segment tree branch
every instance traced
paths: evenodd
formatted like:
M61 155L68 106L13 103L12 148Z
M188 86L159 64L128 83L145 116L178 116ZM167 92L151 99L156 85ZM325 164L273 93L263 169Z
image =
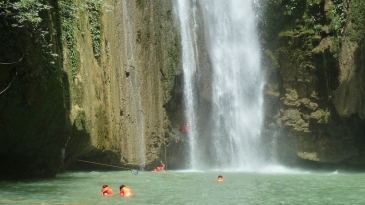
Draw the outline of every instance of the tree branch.
M6 88L0 92L0 95L6 91L11 85L17 75L17 71L16 74L13 78L12 80Z
M0 12L0 15L5 16L13 16L17 14L15 13L6 13L2 12L1 14Z

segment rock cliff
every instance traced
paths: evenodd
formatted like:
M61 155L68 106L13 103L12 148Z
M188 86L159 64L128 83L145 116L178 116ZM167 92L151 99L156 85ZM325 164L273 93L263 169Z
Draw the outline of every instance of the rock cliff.
M18 178L54 176L60 169L73 169L86 168L101 169L106 167L83 162L78 159L129 168L142 167L152 169L157 161L167 159L171 165L178 166L183 163L179 157L183 152L183 139L178 138L179 128L183 122L182 103L182 82L179 35L173 24L172 1L156 0L119 1L115 0L54 0L34 7L25 5L25 10L40 12L41 23L35 18L28 21L34 24L19 26L10 15L0 15L0 79L0 130L0 177L11 177ZM267 72L268 81L265 91L265 121L264 134L267 146L277 149L278 160L286 164L296 164L301 160L335 164L365 165L364 147L365 143L364 131L365 116L364 101L365 89L363 81L365 73L364 42L365 20L365 3L359 0L318 0L308 1L270 0L265 2L265 10L260 24L262 45L264 49L263 64ZM207 88L202 95L204 101L209 101L211 91ZM203 87L209 83L209 77L201 76L204 80ZM18 10L10 7L13 16Z
M10 43L6 42L16 30L12 31L7 18L2 20L1 39L5 46L2 52L1 63L15 59L24 54L23 58L17 63L9 65L1 64L1 86L5 88L11 82L9 89L0 96L0 108L2 113L0 117L1 163L1 175L13 177L35 177L54 176L61 168L72 169L91 167L91 164L77 161L78 159L126 167L144 167L148 169L154 166L156 161L165 160L165 147L174 136L165 106L174 111L169 114L178 113L179 102L170 96L179 97L179 91L174 94L175 79L180 73L180 51L177 32L174 28L172 16L172 2L166 1L139 0L135 1L97 0L59 0L46 3L53 8L41 12L42 26L47 31L52 31L54 35L47 35L46 44L32 38L31 31L25 31ZM13 51L15 55L5 55L7 50ZM101 169L106 167L94 165L93 169ZM3 28L11 29L5 33ZM43 48L50 47L52 52Z
M266 131L269 136L278 136L277 145L281 148L278 154L281 161L285 163L295 163L300 159L318 162L365 165L364 147L365 143L364 128L364 107L362 102L364 98L364 88L363 84L364 66L363 34L364 2L356 1L318 0L314 1L269 1L266 8L267 12L264 22L261 26L263 33L262 39L265 49L264 64L269 71L268 82L265 93L266 99Z
M71 156L103 162L109 164L121 164L134 167L148 166L159 160L164 158L164 146L169 143L170 133L172 129L164 107L171 99L171 93L175 80L175 76L179 69L179 54L178 33L174 30L171 11L172 7L171 2L167 1L112 1L104 2L113 8L108 12L102 5L100 13L100 57L95 59L93 49L93 35L86 26L85 34L75 34L75 40L77 44L77 50L80 54L80 66L72 79L68 79L75 84L71 90L71 96L75 96L75 100L71 100L71 108L70 117L78 130L88 130L89 137L83 136L71 135L66 153ZM82 22L76 22L77 26L82 27ZM68 68L70 78L73 75Z

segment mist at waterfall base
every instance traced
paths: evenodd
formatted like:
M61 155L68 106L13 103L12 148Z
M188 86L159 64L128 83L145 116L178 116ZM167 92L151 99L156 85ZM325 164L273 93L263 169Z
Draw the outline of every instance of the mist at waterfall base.
M268 165L267 154L262 142L261 131L263 119L263 88L265 84L265 74L260 64L261 58L260 48L256 26L257 16L255 11L259 5L253 0L233 0L221 1L204 0L196 1L176 0L175 8L180 27L182 47L182 59L184 79L184 101L186 122L190 127L188 135L189 145L189 161L188 168L194 170L209 170L213 169L251 171L264 169Z

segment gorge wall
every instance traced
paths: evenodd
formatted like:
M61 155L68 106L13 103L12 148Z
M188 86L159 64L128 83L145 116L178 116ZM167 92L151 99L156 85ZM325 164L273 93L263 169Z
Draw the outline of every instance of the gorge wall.
M364 128L364 71L364 14L365 2L354 0L345 1L329 0L299 1L274 0L267 3L266 12L263 22L260 26L262 30L262 40L265 50L264 64L269 69L268 78L269 82L266 87L266 123L265 132L267 136L276 136L276 140L268 139L268 143L280 148L277 154L281 162L288 164L296 164L301 159L329 164L354 165L365 166L364 147L365 143Z
M80 54L80 66L74 74L69 69L69 76L74 75L74 79L68 79L75 83L70 93L74 98L71 102L70 117L78 130L84 130L87 135L71 135L66 151L71 156L79 156L79 158L92 160L108 164L121 164L125 166L137 167L150 166L164 157L164 145L169 143L171 127L164 106L169 102L171 97L170 93L175 81L175 75L179 69L179 53L178 32L174 30L171 11L172 7L171 2L167 1L105 1L100 14L100 57L96 58L92 45L94 44L92 30L87 25L85 35L75 35L76 49ZM77 27L85 26L82 21L77 21ZM112 7L108 13L106 4ZM81 14L85 19L87 14Z
M1 50L1 89L11 85L0 97L0 123L1 131L0 136L1 176L19 178L53 176L62 168L70 169L89 168L91 165L75 160L79 159L126 167L154 167L159 160L165 160L165 146L169 144L173 136L172 127L164 106L174 110L172 114L179 114L178 103L171 100L171 95L180 96L172 91L175 84L175 77L181 73L178 34L173 25L172 14L172 3L168 1L136 0L138 1L57 0L43 3L53 8L40 11L42 19L40 28L46 31L51 31L54 35L45 35L45 41L39 41L29 28L12 28L10 24L14 19L1 16L1 41L4 46ZM104 168L95 164L94 169Z
M6 10L0 10L0 93L0 177L21 178L54 176L59 170L85 168L102 169L99 165L92 166L77 159L131 168L144 167L148 170L167 157L169 165L178 166L184 163L180 157L183 143L176 136L184 118L182 110L182 83L180 40L172 15L172 2L164 0L142 0L128 1L106 0L53 0L42 4L53 7L48 9L39 5L23 5L25 10L11 8L12 15L3 15ZM263 135L267 145L278 151L276 159L285 164L297 164L306 161L340 165L365 165L365 132L364 85L365 70L364 47L365 4L360 0L315 0L311 1L289 0L270 0L263 3L265 11L260 24L262 46L264 50L262 62L267 72L267 84L265 90L265 118ZM11 16L28 10L39 10L42 20L40 24L35 17L23 26L17 26L18 21ZM203 95L204 103L209 103L209 89Z

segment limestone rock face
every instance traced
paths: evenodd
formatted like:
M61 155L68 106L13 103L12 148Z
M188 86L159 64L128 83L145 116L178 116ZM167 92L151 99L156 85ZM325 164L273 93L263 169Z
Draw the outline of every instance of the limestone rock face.
M180 68L178 34L174 28L171 10L172 6L170 1L116 1L109 0L108 4L114 8L108 13L104 7L102 11L101 20L101 35L100 39L101 51L100 61L94 58L91 35L88 30L83 34L76 35L77 41L77 49L80 55L80 68L74 79L70 79L74 85L71 89L71 95L77 96L79 100L71 100L71 107L70 118L77 130L86 130L87 135L80 136L76 133L71 133L70 139L67 145L66 155L70 157L76 157L109 164L116 164L133 167L152 166L155 161L165 160L165 146L169 143L172 127L164 107L171 99L171 91L175 83L175 76ZM70 161L70 167L77 168L80 164Z
M143 0L131 1L109 0L98 1L82 0L43 1L52 8L42 14L42 28L49 28L54 35L46 35L45 39L51 41L44 45L32 38L34 34L28 29L13 38L13 34L19 32L9 22L1 21L0 25L6 32L2 32L2 46L0 50L0 87L6 87L12 81L12 89L0 96L0 129L0 155L1 161L0 176L22 178L53 176L61 169L86 168L101 169L110 167L87 163L88 161L127 168L140 167L148 169L155 166L155 162L162 160L177 159L180 152L178 128L183 120L182 109L182 76L181 71L179 33L175 29L172 14L172 2L163 0ZM166 155L168 149L175 151L176 155ZM3 62L15 62L20 61L3 67Z
M351 20L341 25L343 29L334 26L334 21L344 15L351 16L350 4L327 0L304 6L297 5L294 9L301 11L304 16L296 15L289 15L284 11L283 16L279 17L282 10L276 10L276 16L270 16L280 22L284 26L273 28L266 37L274 39L264 47L268 50L264 52L263 64L267 67L269 74L268 82L265 93L266 124L264 133L270 139L277 135L277 147L280 160L285 163L294 163L298 158L323 163L347 163L359 165L365 165L365 156L363 151L365 144L364 128L365 118L364 94L365 86L363 81L365 69L364 48L361 42L356 42L349 37L349 31L353 28ZM316 30L303 24L308 15L314 23L322 22L321 26ZM269 2L270 9L280 9L284 7L274 7L281 3ZM333 9L339 6L343 6L341 11Z
M338 88L333 95L335 96L334 103L335 107L337 111L341 117L349 117L354 114L359 116L360 118L365 119L365 114L364 103L365 92L363 88L365 87L364 76L365 78L365 69L364 65L365 61L364 56L362 55L365 51L363 47L354 42L350 42L349 38L344 38L342 46L342 52L339 59L340 67L340 74L339 78L340 84Z

